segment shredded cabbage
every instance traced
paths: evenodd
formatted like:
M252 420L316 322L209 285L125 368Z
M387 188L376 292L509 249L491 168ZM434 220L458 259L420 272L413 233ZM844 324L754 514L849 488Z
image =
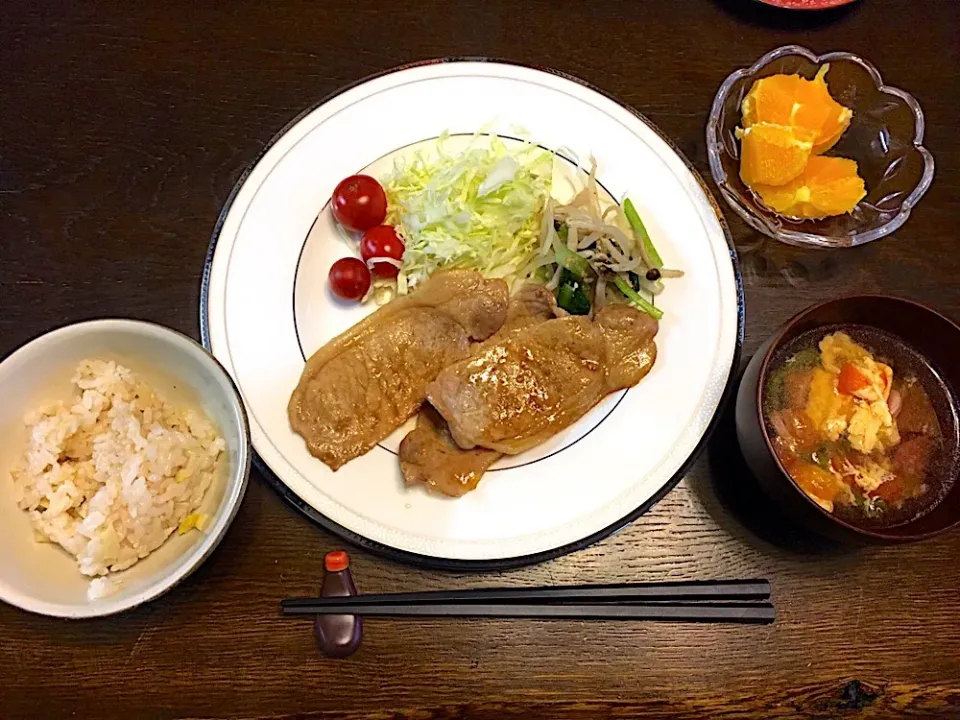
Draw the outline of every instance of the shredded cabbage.
M435 156L421 152L396 162L392 172L382 180L388 200L387 223L393 225L405 241L405 250L397 282L397 294L405 294L441 267L477 269L486 277L504 278L513 287L535 268L528 267L538 254L540 242L540 215L550 195L553 164L553 154L531 143L506 143L497 136L476 134L466 148L453 153L444 151L449 137L446 133L438 139Z

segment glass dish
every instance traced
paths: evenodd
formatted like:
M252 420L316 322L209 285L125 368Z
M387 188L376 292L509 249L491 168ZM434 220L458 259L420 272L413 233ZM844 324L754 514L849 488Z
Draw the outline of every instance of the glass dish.
M818 56L803 47L793 45L779 48L766 54L751 67L735 71L722 84L715 98L707 125L706 140L711 172L722 194L730 205L751 227L764 234L791 245L825 247L851 247L864 244L893 233L907 220L912 209L930 186L934 173L934 160L923 146L924 116L915 99L904 91L884 85L878 71L867 61L846 52L836 52ZM856 160L868 194L850 214L818 220L792 220L770 211L739 178L739 143L734 133L741 120L741 102L757 79L779 73L798 74L811 80L824 63L831 64L827 79L831 96L854 112L851 124L840 140L828 153Z

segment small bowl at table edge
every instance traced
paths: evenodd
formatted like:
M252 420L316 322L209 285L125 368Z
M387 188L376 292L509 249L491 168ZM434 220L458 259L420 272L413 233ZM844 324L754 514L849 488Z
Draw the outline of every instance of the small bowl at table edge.
M759 347L744 371L736 398L735 419L737 438L745 461L764 493L796 523L812 533L838 541L862 544L894 544L923 540L947 531L960 524L960 480L956 476L959 468L954 464L952 485L939 503L929 512L905 523L887 528L866 529L846 522L827 511L805 494L776 458L763 416L763 390L772 358L778 348L807 331L829 325L867 325L894 335L918 352L938 370L953 392L960 387L960 326L948 318L921 304L901 298L879 295L861 295L829 300L809 307L788 320Z

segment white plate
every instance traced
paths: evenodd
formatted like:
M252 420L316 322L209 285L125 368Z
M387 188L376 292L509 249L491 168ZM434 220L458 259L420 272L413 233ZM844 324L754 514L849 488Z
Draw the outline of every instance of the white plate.
M248 408L254 447L283 495L323 526L368 547L404 560L456 568L502 567L546 559L594 541L632 521L673 487L702 445L723 400L742 341L742 295L734 251L718 207L689 163L641 116L577 80L554 73L495 62L461 61L418 64L375 77L340 93L302 115L276 137L232 194L214 234L202 292L201 320L204 342L234 377ZM335 301L326 289L329 265L351 252L325 205L341 178L367 167L375 174L389 165L391 156L444 133L469 134L481 129L515 136L519 130L549 149L567 148L581 158L597 157L600 181L614 197L631 196L667 265L686 271L657 301L666 313L657 340L660 355L651 373L635 389L610 396L578 423L543 446L497 465L472 493L455 500L404 487L395 453L405 428L335 473L307 453L304 443L289 427L285 408L307 356L374 308Z

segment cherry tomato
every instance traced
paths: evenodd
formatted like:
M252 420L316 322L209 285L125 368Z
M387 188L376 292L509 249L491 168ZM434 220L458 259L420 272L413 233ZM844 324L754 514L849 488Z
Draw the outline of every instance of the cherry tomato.
M367 263L374 258L391 258L398 261L402 259L405 248L403 241L392 226L384 225L379 225L366 231L361 241L360 247L362 259ZM371 271L380 278L396 278L400 269L389 262L377 262L372 265Z
M364 175L355 175L342 180L336 187L331 200L333 214L338 222L349 230L359 232L365 231L382 223L386 215L387 203L385 193L382 187L374 178Z
M371 284L371 274L363 260L351 257L346 257L335 262L330 268L329 275L330 288L335 295L346 300L358 300L364 297Z

